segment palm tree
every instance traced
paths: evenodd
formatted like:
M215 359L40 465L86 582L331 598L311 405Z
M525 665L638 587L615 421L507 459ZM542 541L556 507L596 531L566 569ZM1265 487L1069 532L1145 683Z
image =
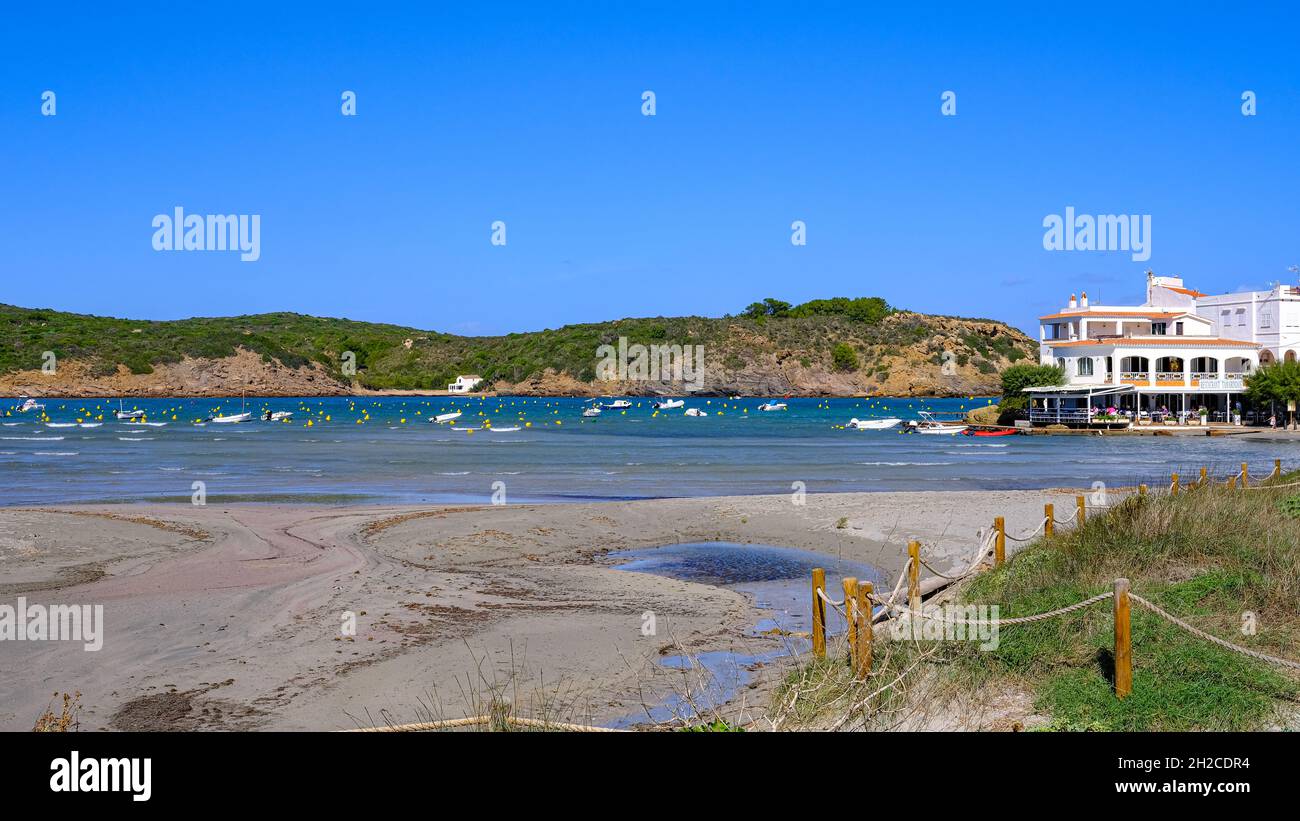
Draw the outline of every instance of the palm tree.
M1245 379L1246 394L1254 401L1278 401L1286 404L1288 412L1287 426L1295 429L1295 409L1300 400L1300 363L1293 361L1284 361L1262 366Z

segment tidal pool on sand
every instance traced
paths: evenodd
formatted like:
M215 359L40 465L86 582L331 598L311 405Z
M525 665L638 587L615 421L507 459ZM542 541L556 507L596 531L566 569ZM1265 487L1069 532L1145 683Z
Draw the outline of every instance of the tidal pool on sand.
M783 656L806 651L809 641L795 634L807 634L811 628L811 570L819 566L826 570L830 597L835 598L840 578L850 576L879 585L883 577L872 565L840 559L815 552L770 545L706 542L613 552L609 557L621 561L618 570L647 573L734 590L750 596L755 607L770 614L756 622L747 634L752 637L775 633L786 638L780 648L764 652L715 651L690 656L669 656L660 661L664 667L679 670L701 669L697 692L671 695L647 709L618 719L611 726L625 727L643 723L693 719L698 711L712 709L732 699L740 689L748 685L757 666ZM828 631L835 633L844 630L844 619L832 608L828 608Z

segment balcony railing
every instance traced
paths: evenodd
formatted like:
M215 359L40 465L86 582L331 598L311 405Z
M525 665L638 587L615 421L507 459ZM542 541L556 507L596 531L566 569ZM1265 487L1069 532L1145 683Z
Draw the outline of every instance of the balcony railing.
M1219 378L1217 372L1192 372L1191 377L1193 380L1210 379L1215 379Z
M1091 421L1092 415L1091 411L1087 409L1038 409L1030 408L1029 413L1030 422L1065 423L1087 423Z
M1148 372L1121 372L1121 381L1149 381L1150 376Z
M1156 377L1156 381L1182 381L1185 373L1181 372L1157 372Z

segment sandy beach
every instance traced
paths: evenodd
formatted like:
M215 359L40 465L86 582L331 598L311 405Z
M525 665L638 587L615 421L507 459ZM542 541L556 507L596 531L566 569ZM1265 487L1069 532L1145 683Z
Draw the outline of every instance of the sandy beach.
M748 635L757 615L751 601L732 590L614 569L609 551L713 540L794 547L873 565L890 579L902 568L908 539L921 539L936 570L955 568L971 556L978 530L1002 515L1013 534L1037 527L1045 500L1066 511L1073 499L1062 490L811 494L800 504L790 495L673 499L612 503L487 506L131 505L0 509L0 603L103 604L104 647L93 653L72 642L0 642L0 730L27 730L55 692L81 692L83 730L247 729L328 730L465 715L495 686L525 711L562 711L566 719L603 724L663 697L674 686L655 670L663 654L723 650L782 640ZM656 636L642 635L642 617L648 610L659 620ZM355 614L355 636L341 632L347 614Z

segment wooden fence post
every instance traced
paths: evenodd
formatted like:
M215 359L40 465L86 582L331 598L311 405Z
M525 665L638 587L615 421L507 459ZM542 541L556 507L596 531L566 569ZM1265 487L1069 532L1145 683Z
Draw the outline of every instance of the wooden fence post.
M1147 494L1147 489L1148 489L1146 484L1140 484L1138 488L1140 496L1145 497Z
M995 517L994 523L994 527L996 531L995 546L995 566L1001 566L1005 561L1005 549L1006 541L1004 516Z
M1207 474L1208 472L1206 467L1202 467L1200 470L1200 477L1198 482L1198 486L1204 486L1207 482Z
M1171 495L1177 496L1180 488L1180 478L1178 473L1171 473Z
M1249 475L1247 462L1241 462L1241 486L1244 490L1248 485Z
M921 606L921 598L919 580L920 559L919 554L920 543L912 540L909 544L909 554L910 558L908 594L909 607L915 611L919 611Z
M1274 478L1280 478L1282 474L1281 459L1275 459L1275 466L1273 474Z
M873 591L873 585L869 582L862 582L858 588L858 605L857 609L858 629L857 645L858 653L856 675L859 680L864 680L870 675L872 664L872 652L873 630L872 624L873 610L870 597Z
M1054 536L1054 527L1055 523L1054 516L1054 505L1051 503L1044 504L1045 528L1044 532L1046 537L1050 538Z
M848 643L850 668L855 670L857 658L857 621L855 615L857 605L858 583L856 577L845 577L842 582L844 597L844 612L846 619L846 632Z
M1131 694L1132 686L1131 619L1129 593L1129 579L1121 578L1114 581L1114 665L1115 691L1117 698L1122 699Z
M1228 489L1236 489L1238 476L1232 476L1228 481Z
M825 603L818 594L825 591L825 572L823 568L814 568L812 572L812 636L814 657L820 659L825 657L826 644L825 639Z
M1078 526L1080 529L1084 526L1086 518L1086 501L1084 495L1077 495L1076 498L1077 514Z

